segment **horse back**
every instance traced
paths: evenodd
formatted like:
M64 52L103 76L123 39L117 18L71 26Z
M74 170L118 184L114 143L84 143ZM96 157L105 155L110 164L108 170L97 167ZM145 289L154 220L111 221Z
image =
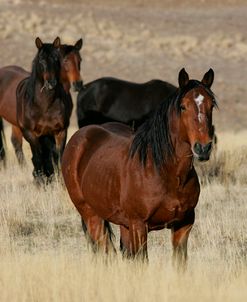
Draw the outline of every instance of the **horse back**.
M160 103L165 100L166 97L175 92L176 87L169 83L159 80L154 80L144 83L138 83L130 82L114 78L101 78L85 85L85 89L80 92L77 99L77 111L78 121L82 120L84 115L93 116L94 118L89 118L88 125L92 119L92 123L101 124L96 122L95 121L95 115L91 112L97 112L98 119L104 121L104 119L99 117L108 118L108 121L116 121L131 125L133 121L136 121L138 127L147 117L151 111L155 110Z

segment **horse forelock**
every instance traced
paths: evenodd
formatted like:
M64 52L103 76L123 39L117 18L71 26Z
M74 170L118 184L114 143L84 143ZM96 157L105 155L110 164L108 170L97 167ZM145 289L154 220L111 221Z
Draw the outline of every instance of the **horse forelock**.
M80 60L81 58L81 56L79 50L76 49L75 46L71 45L63 44L63 46L62 44L60 48L60 52L63 58L64 57L65 57L72 52L79 56Z
M182 88L178 88L172 95L162 102L149 118L139 127L134 138L130 148L130 157L132 157L138 152L140 161L145 167L148 152L150 151L152 155L152 158L157 169L159 170L166 164L171 160L174 155L174 147L171 140L170 121L172 117L171 111L175 110L177 116L180 116L181 111L180 109L181 101L186 94L191 90L198 87L203 87L206 91L213 99L216 105L215 97L211 89L202 84L200 81L194 80L190 80L186 86Z
M45 55L51 60L53 60L53 65L55 73L56 79L57 77L57 81L59 84L59 79L61 64L60 66L59 55L58 50L50 43L44 43L42 47L36 54L32 62L32 68L31 73L27 81L26 86L25 93L25 97L30 100L33 101L35 96L35 87L37 79L40 77L42 72L39 68L39 62L40 56ZM56 61L56 57L57 55L57 59ZM51 55L54 54L54 56Z

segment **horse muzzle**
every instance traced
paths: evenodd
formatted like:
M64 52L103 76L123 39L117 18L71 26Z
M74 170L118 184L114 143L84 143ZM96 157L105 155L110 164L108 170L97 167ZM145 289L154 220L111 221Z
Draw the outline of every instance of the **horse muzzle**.
M53 80L45 80L44 83L43 88L42 86L41 91L42 93L44 89L48 91L51 90L52 90L56 87L57 83L57 80L55 79L51 79Z
M57 84L57 80L55 79L50 79L52 80L47 80L47 83L46 88L49 90L51 90L55 88Z
M209 160L212 148L212 142L210 142L207 144L202 144L198 142L196 142L193 147L193 151L192 149L195 158L196 158L200 161L205 161Z

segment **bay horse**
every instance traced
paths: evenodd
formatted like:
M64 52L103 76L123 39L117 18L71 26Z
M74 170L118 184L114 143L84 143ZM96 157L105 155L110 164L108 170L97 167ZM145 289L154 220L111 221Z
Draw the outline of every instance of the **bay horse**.
M120 123L108 123L101 126L97 125L89 125L78 130L67 143L62 160L62 172L69 196L82 217L86 233L95 250L101 249L106 252L113 246L109 222L120 225L121 237L120 248L126 256L147 259L147 236L148 232L165 228L171 229L172 234L173 254L176 263L184 266L187 258L187 240L195 219L195 214L194 210L197 204L200 192L198 177L193 165L193 157L203 162L209 159L212 146L212 115L213 107L217 105L214 95L210 88L214 79L214 73L212 69L205 73L202 80L190 80L186 71L182 68L178 77L179 87L174 94L162 102L150 118L133 134L130 127Z
M20 82L16 89L16 110L17 124L23 135L30 145L32 153L32 160L34 168L33 174L38 183L44 179L43 176L47 178L54 174L54 168L53 164L57 165L62 154L65 146L67 135L67 131L73 106L71 96L65 90L63 86L60 82L61 65L59 55L60 39L56 38L52 44L48 43L43 43L39 37L35 41L38 51L33 61L31 75Z
M115 78L105 77L96 80L85 85L83 89L79 93L77 97L77 119L79 128L92 124L102 124L108 122L120 122L132 126L133 130L136 130L147 118L152 111L155 110L160 103L171 94L175 92L177 88L170 83L159 80L152 80L148 82L139 84L122 80Z
M5 119L12 124L12 132L11 139L18 161L21 165L25 162L22 147L22 140L23 138L22 133L17 124L16 115L16 88L20 82L31 75L29 72L18 66L7 66L0 69L0 115ZM83 84L80 73L81 57L79 52L83 44L83 40L79 39L74 45L63 44L58 47L61 67L60 76L60 80L69 98L71 98L69 91L72 85L73 90L78 91L82 88ZM2 147L3 155L0 159L2 161L5 157L4 147ZM0 145L3 146L3 142L0 136ZM1 117L0 119L2 124Z

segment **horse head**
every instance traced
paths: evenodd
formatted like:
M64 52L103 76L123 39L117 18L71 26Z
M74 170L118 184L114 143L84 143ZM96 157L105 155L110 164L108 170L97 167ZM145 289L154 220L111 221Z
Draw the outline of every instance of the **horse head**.
M83 43L83 39L79 39L74 45L67 45L65 44L60 46L61 62L61 74L62 82L66 84L67 82L69 87L68 88L72 87L74 91L80 91L83 87L83 82L80 73L80 68L81 62L82 60L79 52L82 47Z
M209 159L212 147L214 132L214 128L212 124L212 116L213 108L217 106L214 95L210 89L214 79L214 71L210 69L206 72L201 81L194 80L190 80L188 75L184 68L179 73L178 81L179 83L179 90L182 91L182 95L180 99L179 107L180 115L180 135L190 144L193 155L200 161L205 161Z
M43 84L42 89L51 90L55 88L59 81L59 76L61 67L60 64L59 54L58 50L61 44L58 36L52 44L48 43L43 43L38 36L35 41L36 46L38 49L38 53L34 61L33 68L36 68L36 74L39 79Z

